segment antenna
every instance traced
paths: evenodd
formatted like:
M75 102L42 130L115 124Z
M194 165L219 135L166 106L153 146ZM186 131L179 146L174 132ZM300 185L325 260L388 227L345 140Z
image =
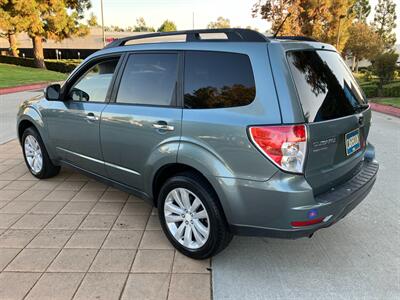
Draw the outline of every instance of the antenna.
M286 21L287 19L291 14L290 12L289 12L284 19L276 31L273 36L273 38L276 38L277 35Z

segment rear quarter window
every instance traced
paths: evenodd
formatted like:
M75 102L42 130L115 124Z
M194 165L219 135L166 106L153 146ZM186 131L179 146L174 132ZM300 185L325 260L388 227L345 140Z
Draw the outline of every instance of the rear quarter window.
M254 100L256 91L253 73L249 57L243 54L222 52L192 51L188 51L185 55L184 95L184 104L185 108L195 109L218 108L224 108L248 105Z
M354 114L359 108L359 106L365 104L363 93L339 54L333 51L315 50L304 50L300 51L291 51L287 53L287 58L299 97L305 118L307 122L315 122L329 120L343 117Z

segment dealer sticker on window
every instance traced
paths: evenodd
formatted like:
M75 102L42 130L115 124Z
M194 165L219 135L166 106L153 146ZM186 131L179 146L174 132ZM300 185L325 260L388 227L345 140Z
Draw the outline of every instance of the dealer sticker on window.
M346 152L347 156L348 156L360 149L360 134L359 129L356 129L346 134L345 136Z

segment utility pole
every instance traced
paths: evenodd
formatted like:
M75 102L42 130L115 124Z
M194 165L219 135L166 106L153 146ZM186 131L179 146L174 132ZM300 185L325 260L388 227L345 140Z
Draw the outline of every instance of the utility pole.
M103 4L103 0L100 0L101 4L101 21L102 33L103 47L105 47L106 43L105 36L104 23L104 19Z
M194 29L195 25L195 19L194 21L195 15L193 10L192 15L192 29Z

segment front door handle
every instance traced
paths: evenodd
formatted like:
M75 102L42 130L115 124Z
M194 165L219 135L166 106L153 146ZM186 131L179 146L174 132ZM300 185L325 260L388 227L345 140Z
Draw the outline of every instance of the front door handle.
M86 115L87 120L92 121L97 121L97 118L94 113L91 112Z
M164 121L158 121L157 123L153 123L153 128L154 128L165 131L172 131L174 130L174 126L170 125L168 125L168 123Z

